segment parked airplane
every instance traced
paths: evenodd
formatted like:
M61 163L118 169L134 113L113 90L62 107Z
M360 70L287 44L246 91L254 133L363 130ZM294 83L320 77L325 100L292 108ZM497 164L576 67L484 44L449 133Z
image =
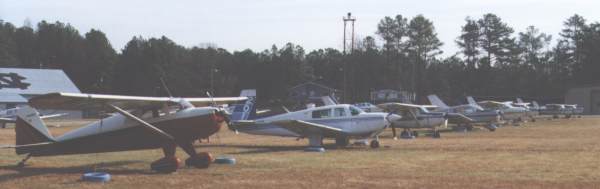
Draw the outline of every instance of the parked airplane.
M463 121L472 121L471 119L459 114L451 114L440 112L429 112L428 108L437 108L437 106L425 105L419 105L399 103L383 103L376 106L393 115L400 115L399 119L395 119L391 120L391 125L394 139L398 138L397 137L395 128L400 128L404 129L401 133L401 138L413 138L419 136L416 131L411 131L411 129L418 129L425 128L432 129L432 137L437 138L441 138L440 132L436 129L441 126L446 127L449 119L460 119Z
M449 119L449 124L455 124L461 126L465 126L470 129L476 124L483 124L485 128L491 131L496 131L497 125L501 120L501 114L499 110L485 110L479 106L477 106L470 104L459 105L450 107L446 104L436 95L429 95L428 98L431 103L438 107L434 110L437 112L456 113L461 114L469 118L471 120L461 119Z
M511 121L513 124L517 124L518 122L522 121L528 110L525 108L512 106L512 102L504 102L490 101L486 101L476 102L473 97L469 96L468 95L467 100L469 104L478 106L486 110L497 110L501 111L502 119L507 121Z
M13 108L2 110L0 112L0 128L5 128L7 123L16 123L17 115L17 111L18 111L20 107L15 107L17 108ZM60 117L68 114L64 113L60 113L60 114L40 115L41 120L42 119Z
M512 103L513 106L518 107L522 107L528 110L526 113L526 116L529 117L532 122L534 122L537 120L535 119L539 114L538 107L535 107L536 103L532 105L532 103L528 103L524 102L521 98L516 98L516 103Z
M256 91L252 89L252 93L248 91L245 95L249 99L245 104L237 105L233 114L232 119L233 120L229 126L231 130L250 134L289 137L302 138L308 138L309 145L308 150L322 147L324 138L334 138L337 146L347 146L350 139L365 139L374 138L369 145L373 148L378 148L380 144L378 136L383 130L389 126L390 120L399 119L398 115L391 115L384 113L367 113L352 105L344 104L338 104L331 102L326 105L319 107L307 107L307 109L261 118L254 118Z
M541 115L552 115L554 119L555 118L559 118L560 115L562 115L566 118L571 118L573 115L577 115L583 113L583 108L578 106L574 104L571 105L567 104L546 104L546 105L540 108L539 113Z
M186 165L201 168L209 166L212 158L209 153L197 153L192 143L199 138L205 138L217 132L221 126L227 122L227 113L220 107L208 106L246 100L246 97L201 98L146 97L93 94L67 93L51 93L30 99L29 104L34 107L39 108L73 110L105 110L119 112L108 117L66 133L57 137L52 136L34 109L28 106L19 109L17 113L16 132L16 146L12 146L18 154L28 154L17 166L23 167L30 157L109 152L163 148L164 157L151 163L151 169L158 172L173 172L177 170L181 161L175 156L176 146L181 147L190 157L185 161Z

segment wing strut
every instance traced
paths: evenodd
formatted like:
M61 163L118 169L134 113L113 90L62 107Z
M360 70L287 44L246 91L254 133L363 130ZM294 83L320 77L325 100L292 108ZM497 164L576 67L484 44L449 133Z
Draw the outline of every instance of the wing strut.
M141 124L142 126L155 134L159 135L162 138L170 141L174 141L175 140L174 137L168 134L152 125L135 116L128 112L116 106L109 104L110 107L124 116L132 120Z

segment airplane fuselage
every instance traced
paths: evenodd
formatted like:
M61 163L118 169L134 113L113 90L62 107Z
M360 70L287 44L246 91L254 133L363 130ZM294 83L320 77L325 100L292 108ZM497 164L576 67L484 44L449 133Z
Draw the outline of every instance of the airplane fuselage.
M136 122L131 120L120 114L115 114L108 117L69 132L61 136L55 138L55 142L43 145L20 148L17 148L17 154L29 153L33 156L41 156L90 153L108 152L151 149L164 147L165 141L143 127ZM199 138L205 138L217 132L223 123L223 118L216 114L217 109L212 107L200 107L196 108L190 108L158 117L142 118L149 123L175 138L176 142L191 142Z

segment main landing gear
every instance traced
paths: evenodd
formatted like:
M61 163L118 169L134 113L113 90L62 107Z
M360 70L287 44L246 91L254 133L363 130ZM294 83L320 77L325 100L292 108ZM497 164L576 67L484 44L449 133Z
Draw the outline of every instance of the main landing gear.
M181 165L181 160L175 156L176 145L170 144L162 148L165 157L155 161L151 165L151 170L161 173L171 173L176 171ZM190 167L203 168L208 168L214 160L213 156L207 152L196 153L196 151L191 141L184 143L180 143L179 145L190 157L185 160L185 165Z
M418 137L418 132L416 131L410 131L409 129L405 129L401 132L400 137L400 138L407 139L413 139L417 137Z

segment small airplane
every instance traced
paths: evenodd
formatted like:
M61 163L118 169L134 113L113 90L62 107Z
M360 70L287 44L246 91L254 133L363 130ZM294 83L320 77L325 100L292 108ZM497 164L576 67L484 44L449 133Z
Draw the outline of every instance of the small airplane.
M432 129L432 138L441 138L440 133L437 128L441 126L446 127L449 119L463 119L463 121L472 121L471 119L459 114L451 114L443 112L430 112L427 108L437 108L437 106L427 105L420 105L400 103L385 103L377 105L377 106L392 115L399 115L399 119L394 119L390 121L394 139L397 139L396 128L400 128L404 129L401 133L400 137L403 138L411 139L418 136L418 134L415 130L411 132L411 129L418 129L427 128Z
M399 119L398 115L391 115L384 113L367 113L352 105L346 104L338 104L334 102L329 102L323 97L325 106L314 107L314 104L307 106L307 109L260 118L256 118L255 108L256 90L247 90L244 95L249 99L245 104L236 105L235 111L232 114L232 121L229 125L230 129L236 132L240 132L257 135L279 136L283 137L308 138L309 146L306 151L315 151L312 149L322 149L324 138L334 138L336 145L341 147L349 145L349 139L373 139L370 143L370 147L375 148L380 147L378 135L386 128L390 125L390 120Z
M469 118L471 120L463 119L449 119L449 124L455 124L460 126L465 125L468 129L472 128L474 124L483 124L485 128L491 131L495 131L497 129L497 125L501 120L501 114L499 110L485 110L479 106L471 104L467 104L454 106L449 106L442 101L437 95L429 95L428 98L432 105L438 106L435 110L437 112L456 113L461 114Z
M526 108L520 107L516 107L512 106L512 102L483 101L479 102L476 102L473 97L469 96L467 98L468 103L472 105L478 106L484 109L485 110L499 110L502 116L502 119L507 121L511 121L512 123L516 125L517 123L522 121L524 116L526 116L526 115L528 111Z
M17 107L13 108L7 109L0 111L0 128L6 128L6 124L9 123L16 123L17 115L17 113L20 107ZM40 115L40 118L43 119L59 117L67 115L67 113L60 113L60 114Z
M527 109L528 110L526 114L527 118L528 116L532 122L535 122L537 120L535 119L539 114L539 110L538 112L539 107L536 107L537 103L534 104L525 102L520 98L516 98L516 103L512 103L513 106L518 107L522 107Z
M574 104L546 104L546 105L540 108L539 110L539 114L542 115L552 115L554 119L555 118L559 118L560 115L564 115L565 118L570 118L574 115L580 114L583 113L583 108L578 106Z
M190 157L185 161L186 165L204 169L210 165L212 157L209 153L197 153L192 143L199 138L205 138L219 131L221 125L227 123L228 115L221 107L215 105L248 100L244 97L197 98L150 97L72 93L50 93L29 99L29 106L22 107L18 110L15 130L16 134L16 145L9 148L15 148L17 154L24 154L28 155L17 165L22 168L30 157L124 151L163 148L164 157L151 163L151 169L157 172L165 173L174 172L179 168L181 162L175 155L177 145L181 147ZM36 110L31 107L48 109L112 111L117 113L56 137L52 136Z

